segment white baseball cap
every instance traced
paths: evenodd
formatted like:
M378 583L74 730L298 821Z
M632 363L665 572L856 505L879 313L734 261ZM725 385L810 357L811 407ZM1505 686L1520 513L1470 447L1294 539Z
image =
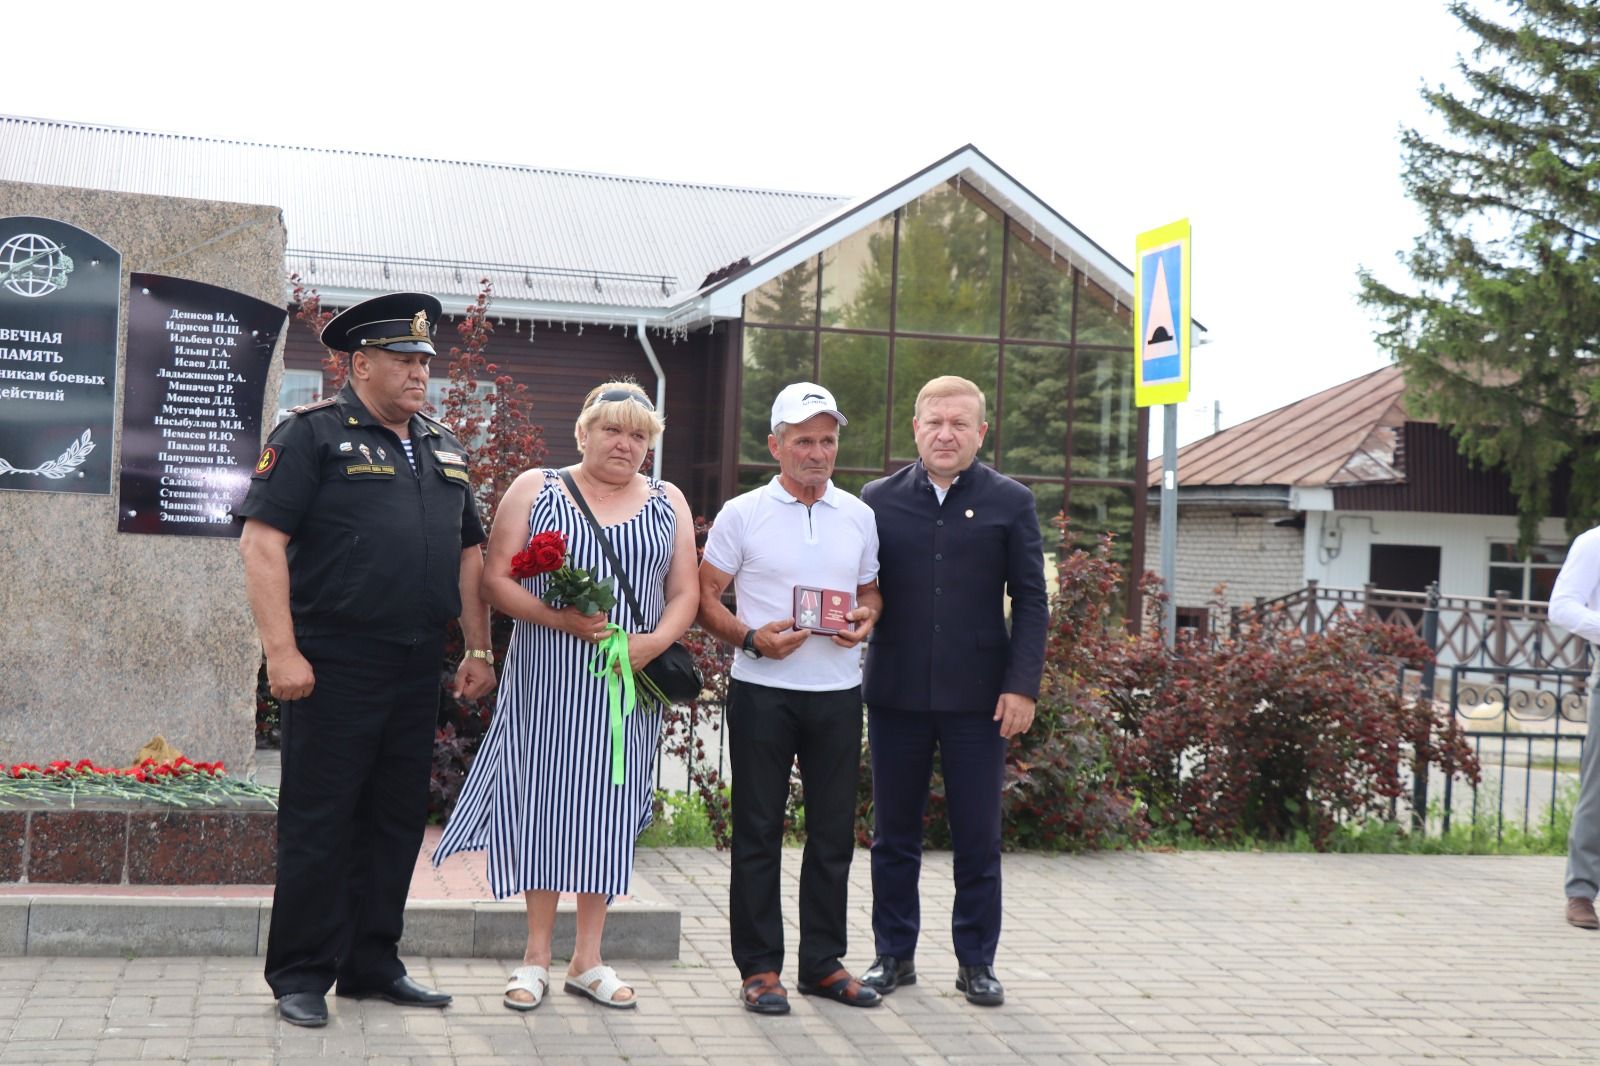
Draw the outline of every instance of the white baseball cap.
M786 386L778 395L773 404L771 414L771 427L774 431L780 423L797 424L819 414L828 414L834 417L841 426L847 425L847 419L837 408L836 402L831 392L819 385L807 381Z

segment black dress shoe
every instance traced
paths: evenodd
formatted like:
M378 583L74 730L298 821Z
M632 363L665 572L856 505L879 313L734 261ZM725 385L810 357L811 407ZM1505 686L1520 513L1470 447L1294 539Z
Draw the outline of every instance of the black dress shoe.
M322 994L306 991L285 994L277 999L277 1010L279 1017L290 1024L306 1027L324 1027L328 1021L328 1012L325 998Z
M956 982L957 990L964 992L969 1003L981 1006L998 1006L1004 1003L1004 988L991 965L959 966Z
M892 993L898 986L916 984L916 974L914 962L911 958L899 959L890 955L879 955L873 964L860 978L861 983L875 989L882 995Z
M336 995L346 998L360 999L377 998L402 1006L442 1008L452 1003L452 996L419 984L407 976L401 976L386 986L378 987L360 987L348 988L342 985L336 991Z

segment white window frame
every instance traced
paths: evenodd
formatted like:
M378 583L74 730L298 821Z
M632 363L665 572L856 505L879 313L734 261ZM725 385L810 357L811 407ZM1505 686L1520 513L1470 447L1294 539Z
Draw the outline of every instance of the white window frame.
M423 410L432 417L442 420L441 415L445 395L451 384L449 377L430 377L427 389L427 405ZM462 444L471 451L475 451L483 445L487 436L487 426L480 427L473 440L462 440ZM474 382L474 395L478 398L482 398L494 392L495 386L493 380L480 380ZM449 427L454 431L456 427Z
M287 415L292 407L315 401L320 398L324 383L323 373L319 370L293 369L286 368L283 372L280 382L275 422L280 421Z
M1488 568L1487 596L1494 597L1494 575L1496 571L1518 570L1520 577L1520 588L1508 591L1511 599L1530 601L1532 590L1532 575L1535 570L1542 571L1558 572L1566 557L1567 545L1558 543L1541 543L1536 546L1536 550L1558 556L1554 562L1528 559L1516 559L1516 541L1492 540L1490 545ZM1496 561L1494 557L1496 548L1504 549L1513 559Z

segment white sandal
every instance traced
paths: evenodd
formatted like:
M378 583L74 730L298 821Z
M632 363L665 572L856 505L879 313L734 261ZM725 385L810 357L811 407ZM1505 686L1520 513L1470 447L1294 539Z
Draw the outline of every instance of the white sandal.
M617 992L623 989L634 991L632 987L621 981L615 971L603 963L579 975L567 975L563 989L570 994L586 997L603 1006L615 1009L631 1009L636 1007L637 995L620 1002L614 998ZM590 987L597 982L598 987Z
M525 965L514 970L504 990L503 1003L507 1008L518 1011L531 1011L540 1005L549 986L549 976L546 967L535 965ZM526 1001L511 998L511 993L518 990L527 992L532 998Z

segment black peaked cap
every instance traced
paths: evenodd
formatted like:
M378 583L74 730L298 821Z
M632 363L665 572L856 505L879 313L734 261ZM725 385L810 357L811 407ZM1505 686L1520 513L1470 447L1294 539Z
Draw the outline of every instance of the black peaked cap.
M321 334L321 342L332 350L350 353L364 347L373 347L401 353L423 352L436 356L432 338L442 312L442 305L436 297L425 293L397 292L366 300L341 312L328 322Z

